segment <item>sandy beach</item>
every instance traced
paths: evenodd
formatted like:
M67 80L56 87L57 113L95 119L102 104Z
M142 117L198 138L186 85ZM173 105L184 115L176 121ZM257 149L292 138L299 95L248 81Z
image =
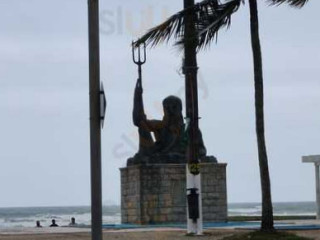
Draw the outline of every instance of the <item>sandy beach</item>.
M248 232L249 230L221 229L210 230L206 230L204 236L198 236L194 237L186 236L186 231L179 229L167 229L153 229L143 230L139 229L135 230L108 230L103 232L103 239L106 240L166 240L198 239L205 240L221 240L227 237ZM72 229L63 229L59 228L54 230L45 229L41 231L29 229L29 231L16 233L12 232L2 233L0 235L0 240L90 240L91 236L88 229ZM307 237L311 239L320 240L320 230L313 230L309 231L288 231L300 236Z
M164 239L169 240L176 240L189 238L184 230L170 229L152 229L148 230L112 230L104 231L103 235L103 239L112 240L153 240L160 240ZM72 233L64 231L64 232L53 231L46 233L32 233L31 231L27 233L12 234L14 233L6 234L0 234L0 239L3 240L77 240L90 240L91 236L89 232L74 232ZM232 236L233 234L246 232L246 230L207 230L204 236L194 237L191 239L207 239L218 240L228 236Z

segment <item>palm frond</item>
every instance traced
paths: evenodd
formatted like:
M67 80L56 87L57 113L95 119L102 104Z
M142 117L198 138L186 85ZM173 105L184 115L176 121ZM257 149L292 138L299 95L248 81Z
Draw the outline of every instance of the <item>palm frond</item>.
M240 5L243 0L230 0L222 5L219 0L205 0L189 8L185 9L172 16L167 20L165 22L150 30L137 41L133 43L136 47L143 43L154 46L165 41L168 41L172 38L176 39L178 44L180 44L186 41L185 36L185 18L191 14L194 14L195 28L195 34L194 38L197 38L198 44L198 49L208 45L213 40L217 37L218 32L221 28L230 26L231 20L231 15L238 10Z
M205 5L207 6L199 5L200 10L199 10L197 15L199 20L196 22L196 26L198 41L198 48L200 49L210 45L211 41L217 40L219 30L225 27L228 29L231 23L231 18L232 14L236 12L239 8L243 0L233 0L225 3L214 6Z
M161 24L151 29L145 34L135 42L132 44L136 47L137 47L141 44L151 45L154 46L166 40L169 41L173 34L176 38L178 38L183 35L184 31L184 22L187 10L183 10L175 14Z
M279 5L285 3L289 4L291 6L300 8L304 6L308 1L309 0L267 0L273 5Z

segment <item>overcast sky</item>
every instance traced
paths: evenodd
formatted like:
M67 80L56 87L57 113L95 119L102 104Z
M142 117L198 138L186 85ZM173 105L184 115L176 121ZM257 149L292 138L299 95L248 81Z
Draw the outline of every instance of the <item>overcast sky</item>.
M87 0L0 0L0 203L0 207L19 206L41 206L90 205L88 58L87 22ZM310 164L301 164L302 155L320 154L320 67L319 1L312 0L301 11L287 7L269 7L260 0L260 25L264 65L265 88L266 134L270 166L273 201L311 201L315 200L314 167ZM200 123L208 153L217 157L219 162L227 162L228 202L260 202L260 189L254 116L254 98L252 60L249 30L248 5L244 5L234 17L229 31L222 30L217 44L198 55L200 71L199 78L199 104L201 119ZM120 183L119 168L124 167L128 157L133 156L137 149L137 129L133 126L131 118L133 92L137 74L136 66L132 63L130 44L138 35L182 8L182 1L162 0L120 0L116 1L100 0L101 38L101 77L105 86L108 103L106 125L102 132L103 170L103 199L105 203L120 203ZM162 119L161 101L165 97L172 94L184 97L184 79L180 73L181 53L169 44L148 51L148 60L143 69L144 100L148 118Z

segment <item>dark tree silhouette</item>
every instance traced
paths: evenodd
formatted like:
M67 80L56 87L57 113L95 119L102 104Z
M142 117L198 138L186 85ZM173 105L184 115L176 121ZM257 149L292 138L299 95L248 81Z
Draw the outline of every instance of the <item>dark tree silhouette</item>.
M143 43L149 44L155 46L164 41L168 41L172 38L176 39L176 44L183 46L182 44L191 39L185 39L185 18L191 12L195 17L195 25L196 33L193 37L198 41L198 50L209 46L212 41L217 40L218 33L222 28L230 26L232 14L236 12L245 0L230 0L223 3L219 0L204 0L191 8L185 9L175 14L163 23L149 31L133 44L137 46ZM250 11L250 18L251 40L253 56L254 70L255 100L256 128L259 161L262 199L262 214L261 231L274 231L273 211L270 180L267 151L265 138L264 115L264 101L263 78L263 70L261 48L259 33L259 24L257 0L248 0ZM309 1L307 0L264 0L271 5L279 5L285 3L291 6L301 8Z

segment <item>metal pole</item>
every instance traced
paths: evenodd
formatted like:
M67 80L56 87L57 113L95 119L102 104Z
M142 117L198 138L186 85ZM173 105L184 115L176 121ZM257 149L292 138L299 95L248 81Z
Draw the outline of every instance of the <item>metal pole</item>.
M101 171L101 140L100 117L100 68L99 45L99 0L88 0L88 16L89 38L89 71L90 117L90 134L91 156L91 213L92 223L91 230L92 240L102 240L102 194Z
M197 62L197 38L194 37L196 32L195 25L194 16L191 11L185 20L185 39L184 48L185 52L184 67L186 93L186 115L189 123L188 134L189 138L187 156L188 165L187 170L187 189L189 189L186 194L197 193L198 195L198 201L192 201L188 200L188 233L202 234L202 226L201 181L199 165L198 135L199 131L198 114L198 97L197 74L198 69ZM195 2L194 0L184 0L184 9L194 6ZM192 219L191 213L198 216Z

